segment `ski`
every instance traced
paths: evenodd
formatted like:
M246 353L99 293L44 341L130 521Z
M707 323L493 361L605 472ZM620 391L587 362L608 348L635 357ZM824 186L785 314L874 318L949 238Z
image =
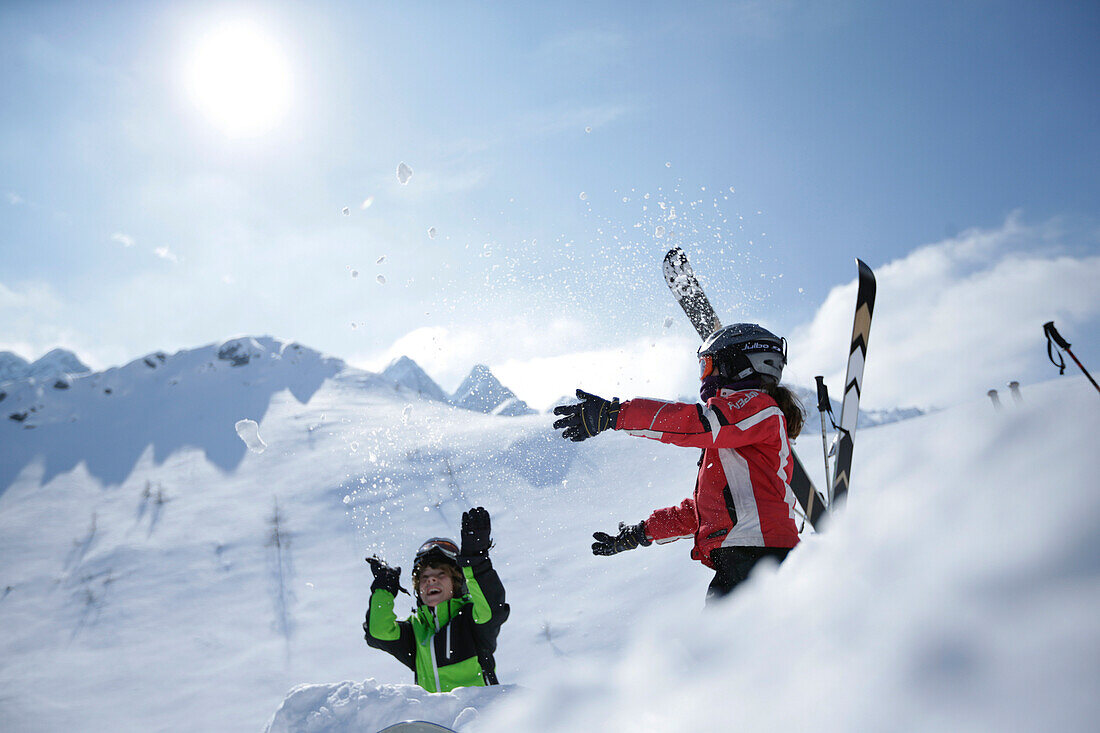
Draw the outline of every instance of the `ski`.
M695 275L686 255L680 247L674 247L664 256L663 271L665 281L676 300L681 306L701 338L705 340L711 333L720 328L721 324Z
M705 339L722 325L695 275L686 255L680 247L674 247L664 256L663 267L665 281L673 295L682 308L701 338ZM817 490L799 458L792 448L793 472L791 487L811 526L816 527L826 508L824 498Z
M452 729L438 724L425 721L404 721L384 728L378 733L456 733Z
M848 492L854 443L854 436L858 422L858 413L869 334L877 287L874 273L867 264L857 258L858 276L858 286L855 315L850 347L841 412L838 450L830 495L830 507L845 500Z

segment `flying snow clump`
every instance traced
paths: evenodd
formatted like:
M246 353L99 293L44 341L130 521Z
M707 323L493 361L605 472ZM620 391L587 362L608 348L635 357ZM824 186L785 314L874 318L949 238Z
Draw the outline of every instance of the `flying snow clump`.
M398 167L396 173L398 181L402 185L406 185L413 175L412 169L405 163L401 162Z
M258 454L263 453L266 448L266 444L259 435L259 427L257 423L250 419L243 419L235 422L235 428L238 435L248 448L251 451Z
M433 226L428 228L427 233L430 239L434 239L436 237L437 231L435 227Z

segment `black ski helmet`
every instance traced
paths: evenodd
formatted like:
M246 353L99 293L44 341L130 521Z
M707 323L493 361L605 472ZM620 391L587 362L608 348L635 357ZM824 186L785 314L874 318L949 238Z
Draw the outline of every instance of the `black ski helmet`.
M423 562L430 559L438 560L457 565L458 546L453 539L442 537L433 537L423 543L415 555L412 571L415 575Z
M704 342L698 352L700 363L700 379L715 375L732 383L756 377L779 384L786 361L786 341L757 324L739 323L725 326L712 333Z
M419 578L423 565L430 562L436 565L448 565L453 567L452 577L454 581L454 597L461 597L467 593L466 583L457 560L459 549L458 544L449 538L441 537L434 537L425 541L417 551L412 568L413 588L413 594L419 606L421 602L419 594Z

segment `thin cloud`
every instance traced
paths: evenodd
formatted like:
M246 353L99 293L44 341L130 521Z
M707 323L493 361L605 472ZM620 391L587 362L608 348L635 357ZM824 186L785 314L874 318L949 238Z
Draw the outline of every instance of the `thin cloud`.
M154 249L156 255L161 258L178 264L179 260L178 256L172 252L170 250L167 246L162 246Z
M134 246L135 240L128 235L121 232L116 232L111 236L112 241L117 242L128 248Z

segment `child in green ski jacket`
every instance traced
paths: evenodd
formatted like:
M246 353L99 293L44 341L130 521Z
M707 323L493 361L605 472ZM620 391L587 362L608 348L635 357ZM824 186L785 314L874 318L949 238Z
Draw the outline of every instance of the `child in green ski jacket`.
M387 652L414 671L416 683L430 692L447 692L459 687L497 684L494 656L499 628L510 615L503 586L488 557L491 545L489 512L479 506L463 513L461 549L449 538L432 538L423 543L415 558L412 573L417 609L408 619L398 621L394 611L394 600L400 588L400 567L390 567L376 557L368 558L374 577L369 607L363 627L367 645Z

